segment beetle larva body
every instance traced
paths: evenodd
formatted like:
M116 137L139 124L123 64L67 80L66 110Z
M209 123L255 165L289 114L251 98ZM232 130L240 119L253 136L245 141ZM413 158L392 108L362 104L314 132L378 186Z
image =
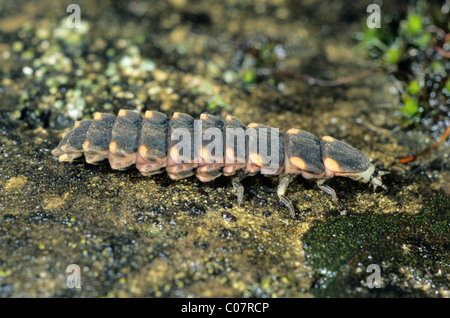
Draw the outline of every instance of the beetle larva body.
M339 140L326 136L320 140L310 133L297 129L290 129L285 133L280 133L277 129L254 123L245 126L236 118L230 115L223 121L218 117L202 113L199 121L184 113L175 113L171 119L159 112L147 111L143 117L138 112L127 110L120 110L117 116L104 113L95 113L94 119L75 122L74 128L65 135L59 145L52 152L61 162L71 162L85 155L86 162L97 165L107 159L112 169L123 170L133 165L145 176L166 172L171 179L180 179L194 175L204 183L223 175L232 177L232 182L238 193L238 204L241 204L243 197L243 187L240 182L246 176L260 173L280 176L280 182L277 193L281 201L289 208L291 215L295 217L294 208L290 200L284 196L289 182L298 174L308 179L316 179L319 188L331 195L334 202L338 200L334 190L322 183L334 176L344 176L364 183L371 182L374 187L380 186L385 188L381 180L383 172L379 172L364 153Z

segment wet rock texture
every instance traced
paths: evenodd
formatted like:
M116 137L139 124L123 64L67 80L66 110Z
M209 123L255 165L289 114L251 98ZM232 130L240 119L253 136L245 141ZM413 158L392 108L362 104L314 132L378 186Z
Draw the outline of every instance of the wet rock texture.
M373 66L353 40L366 16L365 4L349 4L344 1L197 1L171 0L152 3L106 1L97 6L88 1L80 1L81 27L69 29L65 4L52 1L3 1L0 9L0 296L137 297L310 297L315 296L352 297L449 297L449 150L446 144L408 167L396 163L400 156L423 149L433 142L428 131L403 131L394 117L400 98L383 72L347 85L330 88L312 86L303 81L271 74L271 68L287 69L326 79L343 77ZM392 173L384 178L389 190L374 192L365 185L337 177L329 182L340 199L338 207L312 183L300 178L290 186L287 193L298 211L294 221L275 195L277 180L261 176L244 179L245 203L237 207L235 193L227 177L205 184L193 178L173 182L166 176L144 177L135 169L113 172L108 165L60 164L49 154L75 119L90 118L95 111L116 113L120 108L171 112L180 111L197 116L204 111L225 117L229 113L246 123L258 122L285 130L298 127L319 136L329 135L344 140L368 154L377 166ZM68 288L66 268L75 263L81 268L81 288ZM366 268L372 263L380 266L381 288L368 288Z

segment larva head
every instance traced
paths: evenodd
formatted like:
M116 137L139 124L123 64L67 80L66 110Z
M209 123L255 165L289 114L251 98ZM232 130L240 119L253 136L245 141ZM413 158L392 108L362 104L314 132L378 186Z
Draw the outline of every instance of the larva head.
M375 190L379 186L386 190L387 188L382 182L381 176L386 174L389 172L377 170L373 164L369 164L368 168L362 172L352 172L348 171L344 172L341 170L334 168L333 174L339 176L344 176L363 183L367 183L369 182L373 185ZM327 169L329 172L329 165L326 164Z
M382 175L386 174L386 172L377 170L370 160L364 153L345 143L328 136L325 136L321 141L322 156L327 176L341 176L348 177L356 181L366 183L370 182L375 188L379 186L386 189L381 180Z
M387 190L387 188L382 182L381 176L390 173L386 171L381 171L376 168L373 164L370 164L369 168L365 171L359 174L360 175L351 176L352 179L365 183L366 183L370 182L374 188L374 191L379 186L386 190Z
M379 186L386 190L387 190L387 188L382 182L381 176L388 174L390 172L384 171L382 171L375 168L372 174L370 175L369 180L373 186L375 192L375 189Z

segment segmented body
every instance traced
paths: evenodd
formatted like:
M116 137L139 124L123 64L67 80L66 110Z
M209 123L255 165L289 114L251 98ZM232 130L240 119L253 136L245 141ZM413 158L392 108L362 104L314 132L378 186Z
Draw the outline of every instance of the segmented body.
M328 136L319 139L310 133L297 129L291 129L284 133L280 133L267 126L253 123L246 126L236 118L230 115L223 121L218 117L202 113L199 122L187 114L175 113L171 119L159 112L147 111L143 117L137 111L121 110L117 117L111 114L96 113L92 120L77 121L72 130L67 133L52 154L58 157L59 161L71 162L83 156L89 164L97 164L107 159L112 169L122 170L134 165L144 175L152 175L166 171L171 179L180 179L194 175L203 182L211 181L222 175L231 176L234 186L238 191L238 202L241 203L243 196L243 188L240 182L246 175L253 175L270 166L270 174L280 175L280 184L277 192L280 198L288 207L294 216L294 209L291 202L284 195L289 183L297 174L309 179L317 179L318 187L330 194L335 202L336 195L333 189L323 185L324 181L334 176L345 176L363 182L370 182L375 186L383 186L375 168L365 154L345 143ZM184 160L180 160L180 152L177 144L182 138L174 138L175 133L180 131L190 133L190 142L194 144L196 129L200 125L202 134L210 129L225 136L230 132L255 130L257 136L270 132L267 136L268 153L275 154L277 158L275 167L260 150L264 139L246 137L245 148L239 145L237 140L230 141L223 137L220 151L207 152L208 146L215 138L200 138L200 151L194 155L197 148L193 145L191 154L183 154ZM224 159L212 161L210 157L212 153ZM251 147L256 141L257 147Z

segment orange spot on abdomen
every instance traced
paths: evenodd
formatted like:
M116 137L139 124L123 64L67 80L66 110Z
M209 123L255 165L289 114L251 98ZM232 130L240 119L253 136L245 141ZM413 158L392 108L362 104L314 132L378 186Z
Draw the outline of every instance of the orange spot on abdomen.
M328 170L334 172L341 172L341 168L338 162L331 158L325 158L324 163L324 164L327 169Z

